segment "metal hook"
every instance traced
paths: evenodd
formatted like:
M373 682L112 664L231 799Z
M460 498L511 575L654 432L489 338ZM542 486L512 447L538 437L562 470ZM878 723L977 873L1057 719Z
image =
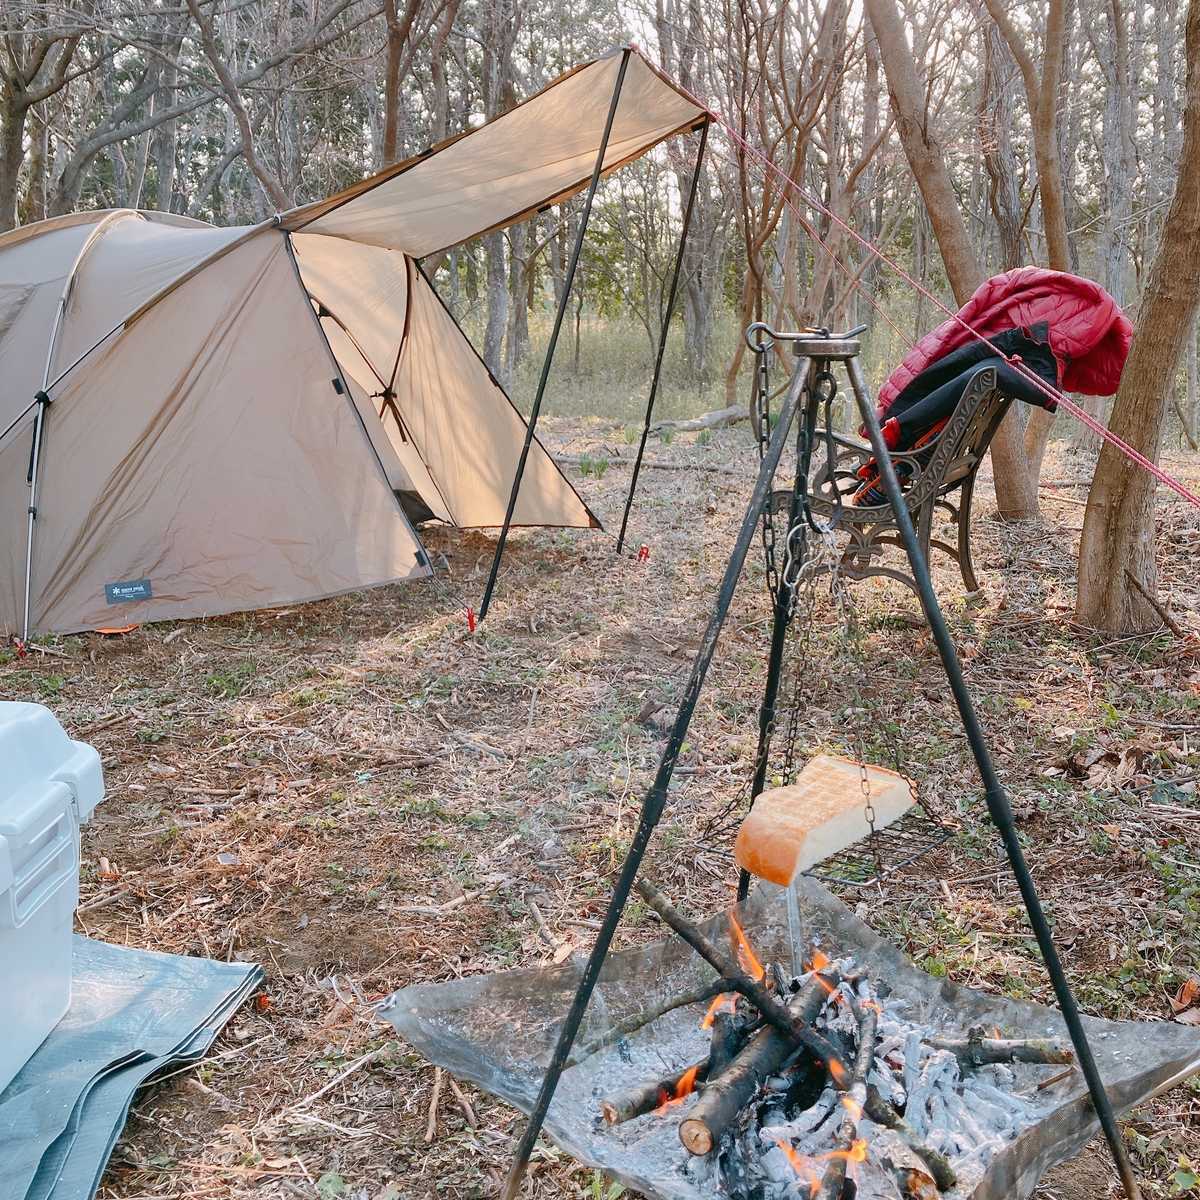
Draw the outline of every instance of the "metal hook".
M778 335L763 321L753 323L745 329L744 337L748 347L754 354L763 354L772 349ZM757 340L755 335L761 333L766 335L765 340Z

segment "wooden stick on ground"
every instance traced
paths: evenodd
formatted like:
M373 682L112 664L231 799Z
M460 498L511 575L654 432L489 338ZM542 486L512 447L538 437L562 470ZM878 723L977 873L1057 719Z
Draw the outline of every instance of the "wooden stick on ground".
M726 979L726 986L741 993L757 1008L767 1022L796 1042L801 1043L825 1064L835 1085L842 1091L849 1087L849 1074L832 1043L807 1024L790 1013L787 1007L769 992L763 984L746 976L729 957L698 929L680 915L653 884L643 878L634 885L639 895L685 941Z
M722 1135L753 1096L764 1080L779 1069L795 1048L794 1037L769 1027L760 1030L736 1056L725 1070L709 1082L690 1114L680 1123L679 1134L683 1144L693 1156L710 1154ZM840 978L836 973L813 977L789 1002L787 1011L807 1025L813 1022L837 986Z
M427 1144L431 1144L436 1136L438 1107L443 1083L443 1069L436 1066L433 1088L428 1111L428 1117L424 1140Z
M678 1097L681 1090L681 1084L686 1081L686 1086L682 1089L686 1095L696 1084L706 1079L709 1072L709 1060L705 1058L663 1078L643 1084L625 1094L608 1098L601 1102L601 1114L608 1125L619 1124L659 1108L667 1101Z

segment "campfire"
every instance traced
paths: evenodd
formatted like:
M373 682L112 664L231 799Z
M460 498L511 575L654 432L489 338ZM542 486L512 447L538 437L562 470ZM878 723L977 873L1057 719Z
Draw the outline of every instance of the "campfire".
M800 976L759 960L735 915L728 916L733 958L680 915L651 884L639 883L642 897L732 988L715 996L699 1025L711 1035L707 1056L603 1099L599 1115L609 1126L643 1118L677 1122L679 1140L692 1158L684 1167L699 1183L719 1179L722 1195L749 1200L789 1200L799 1194L830 1200L874 1197L925 1200L957 1187L960 1174L979 1175L996 1152L1043 1116L1047 1106L1038 1095L1073 1071L1071 1048L1044 1038L1004 1038L1000 1029L969 1028L966 1036L942 1036L914 1017L908 1005L852 958L814 947Z
M665 940L610 954L546 1121L546 1131L561 1147L651 1200L809 1200L814 1197L944 1200L1007 1200L1030 1195L1046 1169L1076 1153L1098 1130L1084 1081L1070 1060L1064 1023L1055 1010L969 989L919 971L819 884L800 877L792 894L767 884L738 909L692 925L664 901L652 904L674 932ZM432 1061L529 1112L580 974L575 963L403 988L379 1012ZM1116 1109L1138 1103L1200 1070L1200 1031L1164 1022L1112 1022L1087 1018L1089 1038Z

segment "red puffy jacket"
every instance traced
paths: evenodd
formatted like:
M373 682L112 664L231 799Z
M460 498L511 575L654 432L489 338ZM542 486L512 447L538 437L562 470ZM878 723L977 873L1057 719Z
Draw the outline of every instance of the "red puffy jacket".
M1117 391L1132 337L1132 326L1114 299L1099 284L1071 274L1027 266L985 280L960 312L923 337L887 379L878 395L878 410L882 418L905 387L931 364L974 337L961 321L986 338L1014 328L1029 328L1041 322L1048 323L1050 347L1057 362L1061 390L1094 395L1111 395Z

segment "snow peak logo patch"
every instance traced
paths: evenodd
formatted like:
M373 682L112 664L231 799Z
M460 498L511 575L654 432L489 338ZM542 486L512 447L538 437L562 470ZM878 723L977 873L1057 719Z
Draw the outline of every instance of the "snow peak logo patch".
M129 601L148 599L152 597L152 587L149 579L109 583L105 585L105 595L107 604L117 604Z

